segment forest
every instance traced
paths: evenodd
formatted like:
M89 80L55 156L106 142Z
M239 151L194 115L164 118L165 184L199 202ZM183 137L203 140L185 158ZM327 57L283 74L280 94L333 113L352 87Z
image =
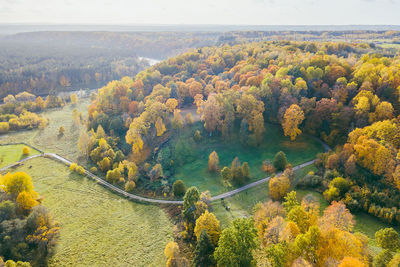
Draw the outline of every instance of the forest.
M0 77L2 103L0 107L0 205L0 255L7 266L77 264L73 256L65 254L65 247L95 250L89 240L85 248L70 241L74 231L68 224L58 223L49 215L54 213L65 222L69 221L63 210L88 228L86 208L106 221L103 226L138 242L134 232L143 239L162 238L150 258L143 256L139 266L158 266L162 261L169 266L400 266L400 56L397 44L399 32L247 32L240 32L174 33L92 33L64 32L57 34L50 32L16 34L5 38L3 73ZM97 200L102 207L124 207L121 213L107 219L94 211ZM100 88L88 97L74 92L61 97L56 93L79 88ZM102 260L109 265L135 264L131 258L124 263L114 252ZM167 58L152 66L140 60L139 56ZM65 35L71 52L59 57ZM63 207L56 197L57 193L75 204ZM147 217L155 213L162 224L157 228ZM81 196L83 204L79 213L74 206L79 205L70 195ZM22 43L28 37L32 44L29 51L22 48ZM97 259L87 257L86 265L101 265ZM49 47L43 47L43 40L50 40ZM154 208L140 202L157 203ZM122 229L108 228L117 223ZM138 243L138 251L147 244ZM134 215L135 222L125 222ZM124 197L126 202L113 201ZM14 52L21 57L9 57ZM104 199L95 198L98 192ZM73 49L80 45L87 49ZM48 212L44 205L52 207Z

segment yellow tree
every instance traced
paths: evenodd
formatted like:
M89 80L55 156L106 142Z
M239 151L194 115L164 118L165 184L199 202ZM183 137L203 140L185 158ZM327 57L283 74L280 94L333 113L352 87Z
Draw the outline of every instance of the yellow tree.
M169 98L166 102L166 105L169 111L169 112L173 112L177 106L178 105L178 101L177 100L173 98Z
M78 97L77 94L74 93L70 95L70 98L71 104L76 105L78 101Z
M292 141L296 139L297 135L300 135L302 132L298 127L302 122L305 118L304 113L301 108L297 105L293 104L286 110L282 124L285 136L289 136Z
M288 192L290 188L290 182L289 178L283 175L279 176L276 176L271 178L269 182L269 192L271 196L272 199L277 200L281 200Z
M217 172L219 169L219 159L218 155L216 151L213 151L209 156L208 166L208 170L211 172Z
M207 209L196 221L196 225L194 229L194 233L196 236L198 241L199 239L202 231L205 230L214 244L215 245L217 244L219 237L221 233L221 230L219 222L213 213L209 213Z
M166 255L167 261L166 266L173 266L174 261L175 261L179 254L179 247L177 243L175 242L169 242L166 246L164 252L165 257Z
M17 198L16 200L18 205L22 210L27 211L31 210L34 206L38 205L38 203L35 199L33 195L25 191L19 193Z
M343 259L338 266L339 267L365 267L366 265L358 259L353 257L344 257Z
M166 128L161 117L157 117L159 118L157 119L155 125L157 133L157 136L162 136L163 134L166 130Z

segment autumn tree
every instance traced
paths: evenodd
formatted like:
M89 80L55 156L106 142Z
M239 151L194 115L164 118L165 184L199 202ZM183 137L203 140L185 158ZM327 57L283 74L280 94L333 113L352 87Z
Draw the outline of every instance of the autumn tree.
M292 141L296 139L297 135L300 135L302 132L298 127L302 122L305 118L304 113L301 108L297 105L293 103L286 111L283 118L282 127L284 131L284 136L289 136Z
M164 252L165 257L166 255L167 261L166 266L169 267L170 267L174 266L174 262L179 255L179 251L180 252L178 244L175 242L169 242L166 246Z
M355 223L353 217L353 216L343 203L339 202L333 201L329 207L324 210L324 215L320 218L320 222L319 223L325 227L334 227L344 231L352 231L353 227Z
M282 176L276 176L271 178L269 182L269 192L271 196L272 199L276 200L280 200L289 192L290 186L290 181L288 177L284 175L280 175Z
M213 213L208 212L208 210L207 210L196 220L196 224L194 229L194 233L196 236L198 241L203 230L206 230L207 233L214 245L216 245L218 241L221 231L220 227L219 222Z
M74 93L70 95L70 100L72 105L76 105L78 101L78 97L77 94Z
M25 156L29 155L30 153L30 148L28 146L24 146L22 150L22 154Z
M162 119L159 116L155 124L155 125L157 132L157 136L162 136L165 131L166 131L166 128L164 124Z
M211 172L218 172L219 168L219 159L218 155L216 151L214 151L209 155L208 166L208 171Z

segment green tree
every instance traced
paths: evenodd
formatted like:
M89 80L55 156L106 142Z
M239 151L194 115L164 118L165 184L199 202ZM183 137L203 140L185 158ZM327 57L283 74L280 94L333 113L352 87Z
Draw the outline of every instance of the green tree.
M195 204L200 198L200 193L197 187L191 186L186 192L183 198L183 213L186 218L189 219L192 212L194 210Z
M279 151L275 156L273 160L273 166L279 171L283 171L288 163L285 153L283 151Z
M217 266L235 266L240 267L255 266L255 260L252 252L256 249L258 245L257 236L257 232L252 218L238 218L233 221L233 225L223 231L219 240L218 245L214 253L214 257L217 263Z
M375 267L387 267L390 261L392 260L393 256L392 252L390 250L386 249L384 249L374 258L373 265Z
M379 246L384 249L388 249L392 251L394 251L400 248L400 238L398 232L396 231L392 228L383 228L385 229L381 229L375 233L375 239L376 239Z
M203 267L212 266L214 262L214 258L213 255L215 248L213 244L210 239L209 235L207 234L206 230L203 230L198 241L194 252L193 265L196 267Z
M284 208L287 214L291 211L293 207L299 206L299 203L297 199L296 191L292 191L288 193L284 198L285 201L283 203Z
M173 183L172 190L173 188L173 192L176 197L180 197L184 195L186 191L186 188L183 181L181 180L177 180Z

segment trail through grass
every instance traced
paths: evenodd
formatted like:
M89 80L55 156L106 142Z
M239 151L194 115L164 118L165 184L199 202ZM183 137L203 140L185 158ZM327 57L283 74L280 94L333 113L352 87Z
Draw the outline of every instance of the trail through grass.
M154 206L134 203L110 192L90 179L71 172L67 167L50 159L38 158L31 160L23 166L19 167L14 171L24 171L31 175L34 183L35 189L44 199L43 205L49 209L55 220L61 224L61 234L55 255L50 258L49 265L54 266L165 266L165 260L163 251L167 243L172 240L172 225L161 208Z
M0 146L0 168L7 166L20 160L33 155L40 154L39 151L38 151L34 149L30 149L30 151L29 155L23 155L22 150L24 146L24 145L20 144L22 145L8 145Z

